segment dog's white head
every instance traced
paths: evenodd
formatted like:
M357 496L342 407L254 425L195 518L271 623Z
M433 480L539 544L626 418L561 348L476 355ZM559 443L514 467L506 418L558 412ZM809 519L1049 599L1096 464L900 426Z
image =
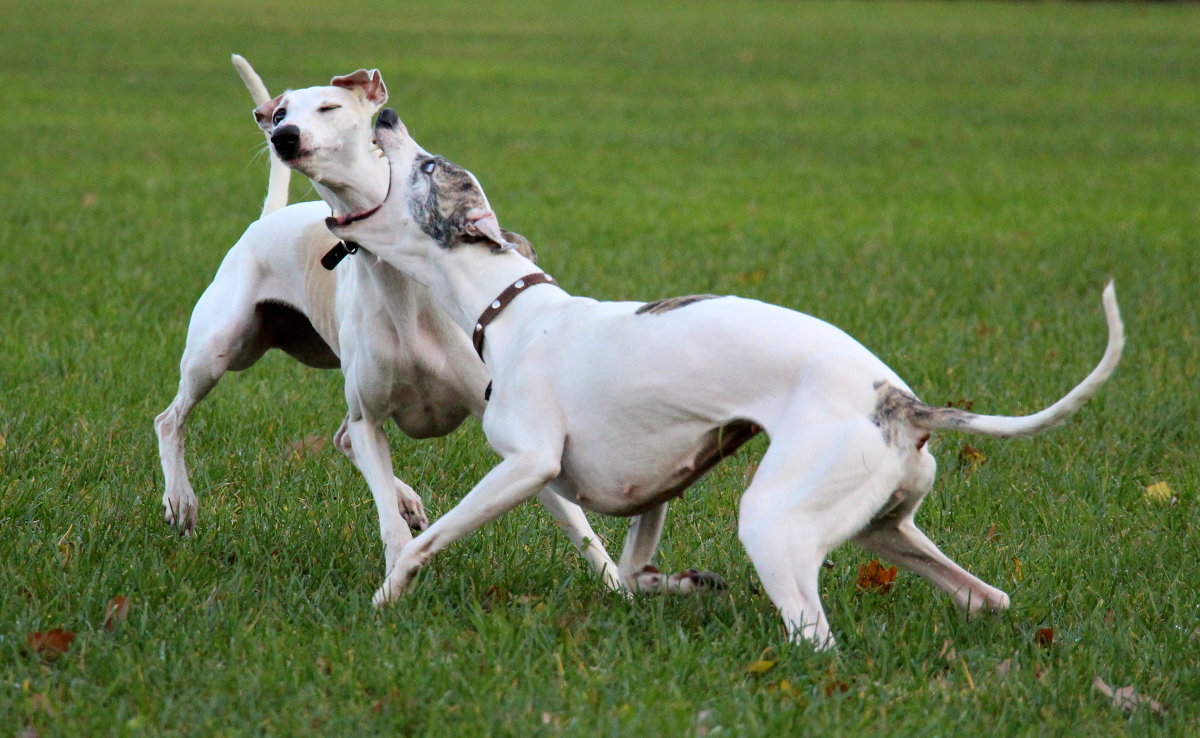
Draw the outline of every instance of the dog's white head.
M329 85L287 91L253 110L257 123L267 135L277 155L289 167L304 174L317 183L336 188L348 177L361 177L365 162L370 162L373 150L371 118L387 101L388 93L379 70L360 69L350 75L334 77Z
M516 250L528 258L536 259L532 247L521 235L502 230L482 188L472 173L442 157L429 154L410 135L393 110L385 109L380 113L374 136L387 158L390 168L390 188L387 196L381 204L371 210L327 219L327 224L336 236L359 244L379 257L400 267L437 257L437 252L475 244L486 246L495 251Z

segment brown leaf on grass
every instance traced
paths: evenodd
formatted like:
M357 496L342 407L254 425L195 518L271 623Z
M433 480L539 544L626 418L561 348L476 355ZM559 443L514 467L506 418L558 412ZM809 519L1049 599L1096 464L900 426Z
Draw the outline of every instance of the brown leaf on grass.
M318 656L315 660L315 666L319 672L327 676L331 674L332 668L330 662L323 657Z
M969 473L973 473L986 461L986 457L980 450L969 444L964 444L960 449L958 453L958 460L960 467L964 469Z
M847 692L849 688L848 684L836 678L831 664L822 685L822 694L827 698L832 697L834 694Z
M42 632L35 631L28 634L26 641L26 648L40 655L47 660L53 660L68 650L75 637L75 633L58 628L54 628L48 631Z
M882 594L887 593L891 589L898 574L897 567L885 567L877 560L872 559L868 564L860 566L856 586L859 591L876 591Z
M480 601L480 607L484 612L489 613L498 607L508 603L511 598L511 596L507 589L502 588L496 585L492 585L486 591L483 597Z
M1044 648L1050 648L1054 643L1055 638L1054 629L1047 627L1043 628L1040 628L1035 632L1034 639L1035 644Z
M315 455L323 450L328 445L329 440L325 435L313 434L300 439L286 443L288 454L292 461L301 461L304 457Z
M119 595L112 598L107 605L103 629L108 632L112 632L120 625L124 622L127 616L129 604L128 598Z
M944 405L947 407L958 408L967 411L971 411L973 408L973 400L959 397L958 399L949 401Z
M987 531L985 535L985 541L989 542L995 539L1000 533L996 524L992 523Z
M1098 674L1093 680L1093 687L1112 700L1113 705L1121 710L1131 711L1145 705L1154 713L1162 714L1166 712L1165 706L1151 698L1138 694L1132 685L1120 688L1115 688L1107 684Z

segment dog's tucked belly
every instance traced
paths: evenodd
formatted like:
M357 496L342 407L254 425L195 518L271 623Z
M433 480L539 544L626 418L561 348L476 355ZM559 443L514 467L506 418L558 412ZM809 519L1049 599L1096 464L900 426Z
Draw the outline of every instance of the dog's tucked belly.
M589 509L609 515L632 516L681 494L720 461L733 453L762 429L750 421L739 420L699 433L665 429L651 439L641 438L614 439L613 443L597 445L574 444L568 436L560 475L552 485L558 493Z

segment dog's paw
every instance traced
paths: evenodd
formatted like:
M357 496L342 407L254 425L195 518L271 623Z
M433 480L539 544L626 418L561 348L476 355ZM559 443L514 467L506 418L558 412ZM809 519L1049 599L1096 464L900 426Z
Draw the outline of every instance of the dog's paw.
M408 485L396 477L397 502L402 516L411 529L418 532L423 531L430 525L421 497Z
M192 494L175 498L165 495L163 499L164 517L165 522L172 527L182 536L190 536L195 530L198 518L198 499Z
M714 572L691 569L671 575L667 580L667 590L673 593L688 594L693 592L705 590L718 591L724 591L727 587L725 580Z
M664 592L674 594L688 594L699 591L724 591L726 587L725 579L712 572L690 569L667 576L661 573L655 566L648 566L630 576L630 589L635 592Z

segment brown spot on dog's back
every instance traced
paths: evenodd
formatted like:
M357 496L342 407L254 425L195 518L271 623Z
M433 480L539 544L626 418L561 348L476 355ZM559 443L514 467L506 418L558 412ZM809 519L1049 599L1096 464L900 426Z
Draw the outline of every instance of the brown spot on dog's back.
M635 313L639 315L644 314L660 314L688 306L694 303L710 299L715 299L721 296L708 294L701 294L679 297L667 298L647 303L638 308Z

